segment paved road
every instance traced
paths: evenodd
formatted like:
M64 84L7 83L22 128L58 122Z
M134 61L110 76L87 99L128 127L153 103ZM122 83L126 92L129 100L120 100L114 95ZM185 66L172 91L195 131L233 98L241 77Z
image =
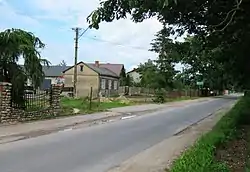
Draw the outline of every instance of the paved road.
M158 143L174 134L179 129L185 126L193 123L213 112L220 107L233 103L234 99L227 99L217 98L209 101L196 103L190 103L181 107L169 107L166 109L128 120L124 120L91 127L56 133L11 143L0 145L0 171L3 172L103 172L117 165L132 156Z

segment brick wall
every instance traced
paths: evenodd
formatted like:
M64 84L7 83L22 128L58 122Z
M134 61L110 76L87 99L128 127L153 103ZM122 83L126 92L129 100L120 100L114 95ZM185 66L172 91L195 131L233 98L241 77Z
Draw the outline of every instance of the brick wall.
M52 89L50 105L48 107L39 109L34 111L28 112L22 109L15 108L11 107L11 85L10 83L6 83L0 82L1 91L0 112L0 123L14 123L28 121L42 119L52 118L57 116L60 112L60 98L61 86L56 85L52 85Z

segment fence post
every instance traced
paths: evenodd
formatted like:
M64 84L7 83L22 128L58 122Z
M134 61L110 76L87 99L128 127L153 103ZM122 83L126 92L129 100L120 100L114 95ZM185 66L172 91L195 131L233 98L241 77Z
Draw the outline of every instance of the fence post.
M89 104L89 108L91 111L92 107L92 98L93 92L93 88L91 86L90 93Z
M57 116L60 112L60 100L61 86L59 85L52 85L52 91L50 97L51 95L51 111L54 116Z
M1 95L2 95L1 97L2 101L1 99L0 115L0 123L4 123L9 122L9 121L11 117L12 110L11 109L11 89L12 85L10 83L2 82L1 81L0 85L2 88Z

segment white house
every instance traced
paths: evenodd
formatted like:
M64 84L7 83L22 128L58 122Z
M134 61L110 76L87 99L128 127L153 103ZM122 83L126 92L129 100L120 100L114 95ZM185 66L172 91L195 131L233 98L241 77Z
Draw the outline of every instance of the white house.
M134 69L128 72L127 75L129 75L129 76L133 81L135 83L140 83L141 79L141 75L140 74L135 67Z

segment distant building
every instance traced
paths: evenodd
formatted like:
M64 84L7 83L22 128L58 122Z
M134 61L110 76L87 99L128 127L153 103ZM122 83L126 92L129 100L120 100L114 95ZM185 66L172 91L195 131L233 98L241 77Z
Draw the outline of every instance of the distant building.
M132 79L133 83L137 83L135 84L140 83L141 79L141 75L138 71L138 69L134 68L134 69L128 72L127 75L130 75L128 76Z
M43 71L45 75L45 77L43 82L40 87L41 90L46 89L50 87L52 83L53 84L62 84L64 83L63 72L65 70L70 67L68 66L52 66L46 67L48 66L43 66ZM29 78L26 85L31 86L32 84L31 80Z
M76 85L77 92L77 96L80 97L84 97L89 96L91 87L92 87L93 92L93 96L97 96L100 92L104 95L108 93L116 92L117 91L119 87L119 83L120 75L124 66L123 64L103 64L99 63L99 61L94 62L96 63L89 63L79 62L77 65L77 87ZM72 66L63 71L65 82L65 87L73 87L74 75L74 66Z

